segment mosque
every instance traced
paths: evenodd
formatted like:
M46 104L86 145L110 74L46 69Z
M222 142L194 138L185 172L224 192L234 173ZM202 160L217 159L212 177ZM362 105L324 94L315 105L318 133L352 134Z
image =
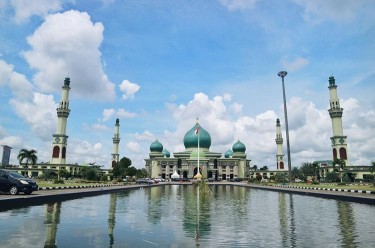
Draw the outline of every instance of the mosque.
M156 139L150 146L149 158L145 160L146 164L145 167L151 178L156 178L171 179L173 174L176 173L182 178L192 178L201 176L204 178L211 178L217 180L223 180L248 179L249 175L250 161L247 157L246 153L246 146L239 140L233 144L232 148L223 154L219 152L214 152L210 151L211 141L211 136L198 122L189 130L185 133L183 140L185 151L173 153L173 157L170 156L170 152L164 148L162 144Z

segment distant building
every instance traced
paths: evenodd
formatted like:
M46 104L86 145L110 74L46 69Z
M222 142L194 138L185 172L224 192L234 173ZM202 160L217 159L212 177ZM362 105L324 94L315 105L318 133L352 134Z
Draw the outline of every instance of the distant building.
M9 165L11 150L12 148L6 145L3 145L2 163L3 166L5 166Z

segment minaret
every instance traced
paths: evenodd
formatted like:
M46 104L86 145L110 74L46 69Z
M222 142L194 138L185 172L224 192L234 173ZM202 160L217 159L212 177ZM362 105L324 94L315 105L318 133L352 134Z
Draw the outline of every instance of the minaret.
M277 118L276 123L276 139L275 139L277 146L277 153L276 158L277 166L277 170L284 170L284 159L283 161L284 156L282 147L283 141L281 130L281 127L279 118Z
M333 137L331 137L331 143L333 155L333 162L337 159L344 160L346 165L348 161L347 154L347 136L343 136L342 120L343 108L340 107L340 103L337 94L337 85L335 85L335 80L333 76L329 77L329 81L330 103L330 108L328 111L331 118L332 122Z
M119 160L119 144L120 140L119 133L119 129L120 123L119 125L119 120L117 117L114 131L113 144L113 153L111 154L112 156L112 168Z
M58 109L57 107L57 112L58 120L57 129L55 134L53 134L52 147L52 157L51 164L66 164L66 154L67 140L68 136L66 134L67 119L69 115L70 111L69 106L69 101L70 79L65 77L64 84L62 87L62 97Z

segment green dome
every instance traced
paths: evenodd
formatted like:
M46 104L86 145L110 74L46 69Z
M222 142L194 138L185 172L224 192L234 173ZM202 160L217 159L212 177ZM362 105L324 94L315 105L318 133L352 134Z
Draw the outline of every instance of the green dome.
M193 127L185 134L184 139L184 145L186 149L191 148L197 148L198 146L198 134L199 136L199 144L200 148L205 148L209 149L211 145L211 139L210 134L197 123L194 127ZM195 133L196 131L199 126L199 131L197 136Z
M243 143L238 140L232 147L233 152L236 153L236 152L241 153L245 153L246 149L246 147Z
M163 150L163 145L157 140L155 140L150 146L150 151L153 152L162 152Z
M169 158L170 156L170 152L167 150L165 148L162 152L162 155L165 157Z
M233 154L233 152L230 148L229 150L225 152L224 157L227 158L231 157Z
M190 155L190 158L198 158L198 150L193 150ZM203 152L200 148L199 151L199 158L205 158L205 155L204 150Z

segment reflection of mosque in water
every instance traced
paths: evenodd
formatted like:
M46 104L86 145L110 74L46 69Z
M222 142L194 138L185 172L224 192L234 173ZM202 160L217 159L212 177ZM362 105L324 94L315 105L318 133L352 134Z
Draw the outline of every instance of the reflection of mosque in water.
M357 245L355 241L356 236L356 232L355 227L356 226L353 213L353 210L350 202L337 201L338 215L338 216L340 231L342 238L342 247L353 247L353 248L357 247Z
M47 204L45 219L44 223L46 227L46 239L44 247L47 248L56 248L56 241L57 227L60 221L61 206L61 202L56 202L58 203L51 203Z
M173 153L174 157L170 157L170 152L163 148L163 145L157 140L150 145L149 159L145 159L146 163L145 167L149 174L153 178L161 178L170 179L172 174L176 171L182 178L193 178L197 173L199 169L204 178L211 178L225 180L237 178L248 178L250 162L247 158L246 152L246 147L239 139L225 154L210 151L211 141L211 135L197 123L185 135L183 140L185 148L185 152L179 152Z

